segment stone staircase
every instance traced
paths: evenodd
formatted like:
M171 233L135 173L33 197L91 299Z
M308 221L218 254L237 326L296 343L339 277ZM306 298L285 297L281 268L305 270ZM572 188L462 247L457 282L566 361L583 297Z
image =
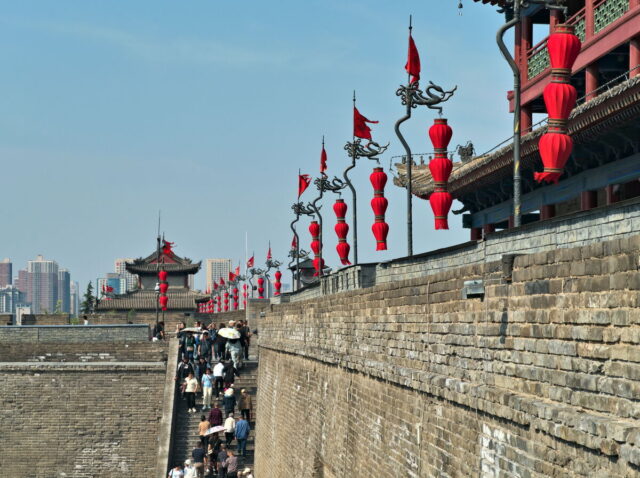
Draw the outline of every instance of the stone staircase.
M191 452L199 441L198 428L202 414L208 416L209 410L201 413L202 403L202 396L197 396L196 403L198 412L188 414L186 402L178 397L176 401L176 411L171 464L182 463L191 456ZM251 430L247 445L247 452L245 457L239 457L240 470L249 467L253 470L254 458L255 430L255 413L257 406L257 388L258 362L253 356L251 360L247 361L233 385L239 401L240 390L246 389L252 397L253 403L253 412L250 423ZM237 451L237 444L234 439L231 446L232 450ZM240 411L236 409L234 416L240 416Z

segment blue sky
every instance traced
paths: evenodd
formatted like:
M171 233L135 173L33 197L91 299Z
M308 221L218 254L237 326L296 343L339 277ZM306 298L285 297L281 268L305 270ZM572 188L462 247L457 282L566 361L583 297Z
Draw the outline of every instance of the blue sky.
M405 76L408 16L413 13L415 38L422 59L422 78L447 87L457 84L459 90L444 110L455 132L451 146L471 140L481 152L508 137L511 129L506 99L512 74L495 46L495 31L504 19L493 8L466 1L462 16L458 15L457 0L385 1L306 0L252 1L193 0L189 1L25 1L0 3L0 149L3 177L1 257L11 257L16 271L37 253L55 259L83 284L113 269L114 258L145 255L154 249L158 209L162 210L162 230L177 246L176 253L198 260L208 257L244 258L245 232L260 263L271 240L275 257L285 261L290 242L291 205L296 199L296 172L317 173L322 135L326 137L330 175L340 175L348 160L342 148L351 135L351 94L356 88L360 112L381 122L373 127L375 140L392 143L382 162L387 170L391 156L403 153L392 127L404 111L394 92ZM372 165L362 160L353 174L359 193L359 248L362 261L386 260L406 254L405 191L388 184L389 251L376 253L370 225L374 218L368 202L373 192L368 180ZM469 240L458 216L451 219L451 231L433 231L433 215L426 201L414 200L414 249L418 253ZM436 114L418 110L404 130L414 152L430 151L427 130ZM325 256L329 266L337 266L331 200L325 201ZM307 221L300 228L303 246L308 244ZM198 274L197 286L204 284L204 274Z

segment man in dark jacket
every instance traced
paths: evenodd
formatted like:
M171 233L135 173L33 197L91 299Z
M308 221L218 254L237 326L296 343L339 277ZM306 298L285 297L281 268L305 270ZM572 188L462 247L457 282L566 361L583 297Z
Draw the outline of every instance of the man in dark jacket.
M210 411L209 415L208 420L210 423L211 427L220 426L222 425L223 421L223 416L218 403L216 403L212 409Z
M233 384L234 380L234 376L238 376L240 375L238 371L235 367L232 361L227 361L224 366L223 373L224 386L227 388Z
M192 363L190 362L188 357L184 354L182 362L178 365L175 380L181 391L181 398L184 398L184 389L182 386L189 374L195 374L195 369Z

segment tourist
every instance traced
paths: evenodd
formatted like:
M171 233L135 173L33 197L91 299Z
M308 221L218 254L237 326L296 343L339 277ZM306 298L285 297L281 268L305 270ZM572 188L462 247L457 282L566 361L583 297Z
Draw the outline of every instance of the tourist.
M168 478L184 478L184 474L182 466L179 464L173 468L169 471Z
M184 399L184 394L185 384L187 377L191 374L193 375L195 372L193 364L191 363L185 354L180 364L178 365L175 380L180 388L181 396Z
M235 432L235 421L233 413L229 413L227 418L224 423L226 444L228 448L230 446L233 440Z
M176 324L176 329L175 331L176 335L179 335L180 331L186 327L185 323L184 322L180 322Z
M192 332L187 332L186 336L184 336L182 345L183 349L183 354L188 356L190 360L194 359L195 351L195 339Z
M185 395L187 399L187 405L189 413L196 412L195 397L197 390L198 386L198 382L193 373L189 373L189 374L185 382Z
M153 338L157 340L164 340L165 338L164 323L165 322L161 321L154 326L153 333Z
M249 360L249 351L251 334L250 329L246 320L244 321L240 321L241 323L239 330L241 334L241 340L243 344L243 351L245 360Z
M207 369L210 368L210 367L208 363L205 359L204 357L199 357L196 363L196 371L195 369L196 378L197 378L199 382L205 374Z
M223 377L225 365L221 360L215 365L213 369L214 383L216 398L222 393L224 386L224 382Z
M185 461L184 472L184 478L196 478L196 469L193 464L193 462L190 458Z
M214 433L209 436L209 438L207 455L208 459L208 464L210 468L211 476L215 471L217 474L218 468L217 457L222 445L222 441L220 438L219 433Z
M206 435L206 433L210 427L210 422L206 419L205 415L201 415L201 420L198 426L198 431L201 443L203 448L206 449L207 443L208 443L208 439Z
M211 409L209 415L208 420L210 424L211 427L221 426L223 422L223 416L222 412L219 407L219 404L216 402L213 409Z
M237 422L235 426L235 437L237 441L238 447L238 454L244 457L246 453L246 445L250 430L250 426L248 421L243 418L245 417L240 417Z
M216 359L220 360L224 359L226 343L226 338L218 333L216 336L214 344L214 348ZM221 323L218 330L222 330L225 326Z
M83 325L89 325L89 323L87 315L83 315ZM11 325L10 323L9 325Z
M243 471L238 474L239 477L246 478L254 478L254 476L252 473L250 468L248 467L246 467Z
M226 414L234 412L237 401L235 395L235 391L231 386L225 390L224 395L222 399L222 403Z
M224 463L226 468L226 478L237 478L238 466L238 459L234 454L232 450L227 450L227 458Z
M241 392L239 404L239 408L241 412L243 418L245 418L249 423L251 420L252 402L252 398L248 393L246 389L242 389Z
M206 453L203 447L202 443L198 443L192 452L192 458L193 460L197 478L202 478L204 475L204 466L206 458Z
M201 380L201 385L203 393L203 404L202 411L205 411L207 408L211 408L211 403L214 377L213 377L211 368L207 367L206 371Z
M198 350L198 356L205 359L205 361L210 362L211 358L212 342L210 338L209 332L205 330L203 333L199 343Z
M224 387L227 388L231 387L234 381L234 376L239 376L239 372L235 366L233 361L227 361L224 365L223 373L223 377Z
M242 356L243 352L242 349L241 338L236 339L228 339L226 344L226 348L231 357L232 362L236 365L236 368L240 369L242 366Z
M227 452L225 443L220 445L220 450L217 457L218 478L226 478L226 473L225 462L227 458Z

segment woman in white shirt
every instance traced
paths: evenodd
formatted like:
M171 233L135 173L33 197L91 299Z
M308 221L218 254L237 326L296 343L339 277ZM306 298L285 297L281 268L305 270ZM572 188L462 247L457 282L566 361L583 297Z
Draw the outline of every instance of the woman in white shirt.
M229 447L233 439L235 432L235 421L233 413L229 413L227 418L224 423L226 443L227 447Z
M188 411L189 413L196 412L195 399L195 395L197 391L198 385L198 380L195 378L193 373L189 373L189 374L186 380L185 394L187 401Z

